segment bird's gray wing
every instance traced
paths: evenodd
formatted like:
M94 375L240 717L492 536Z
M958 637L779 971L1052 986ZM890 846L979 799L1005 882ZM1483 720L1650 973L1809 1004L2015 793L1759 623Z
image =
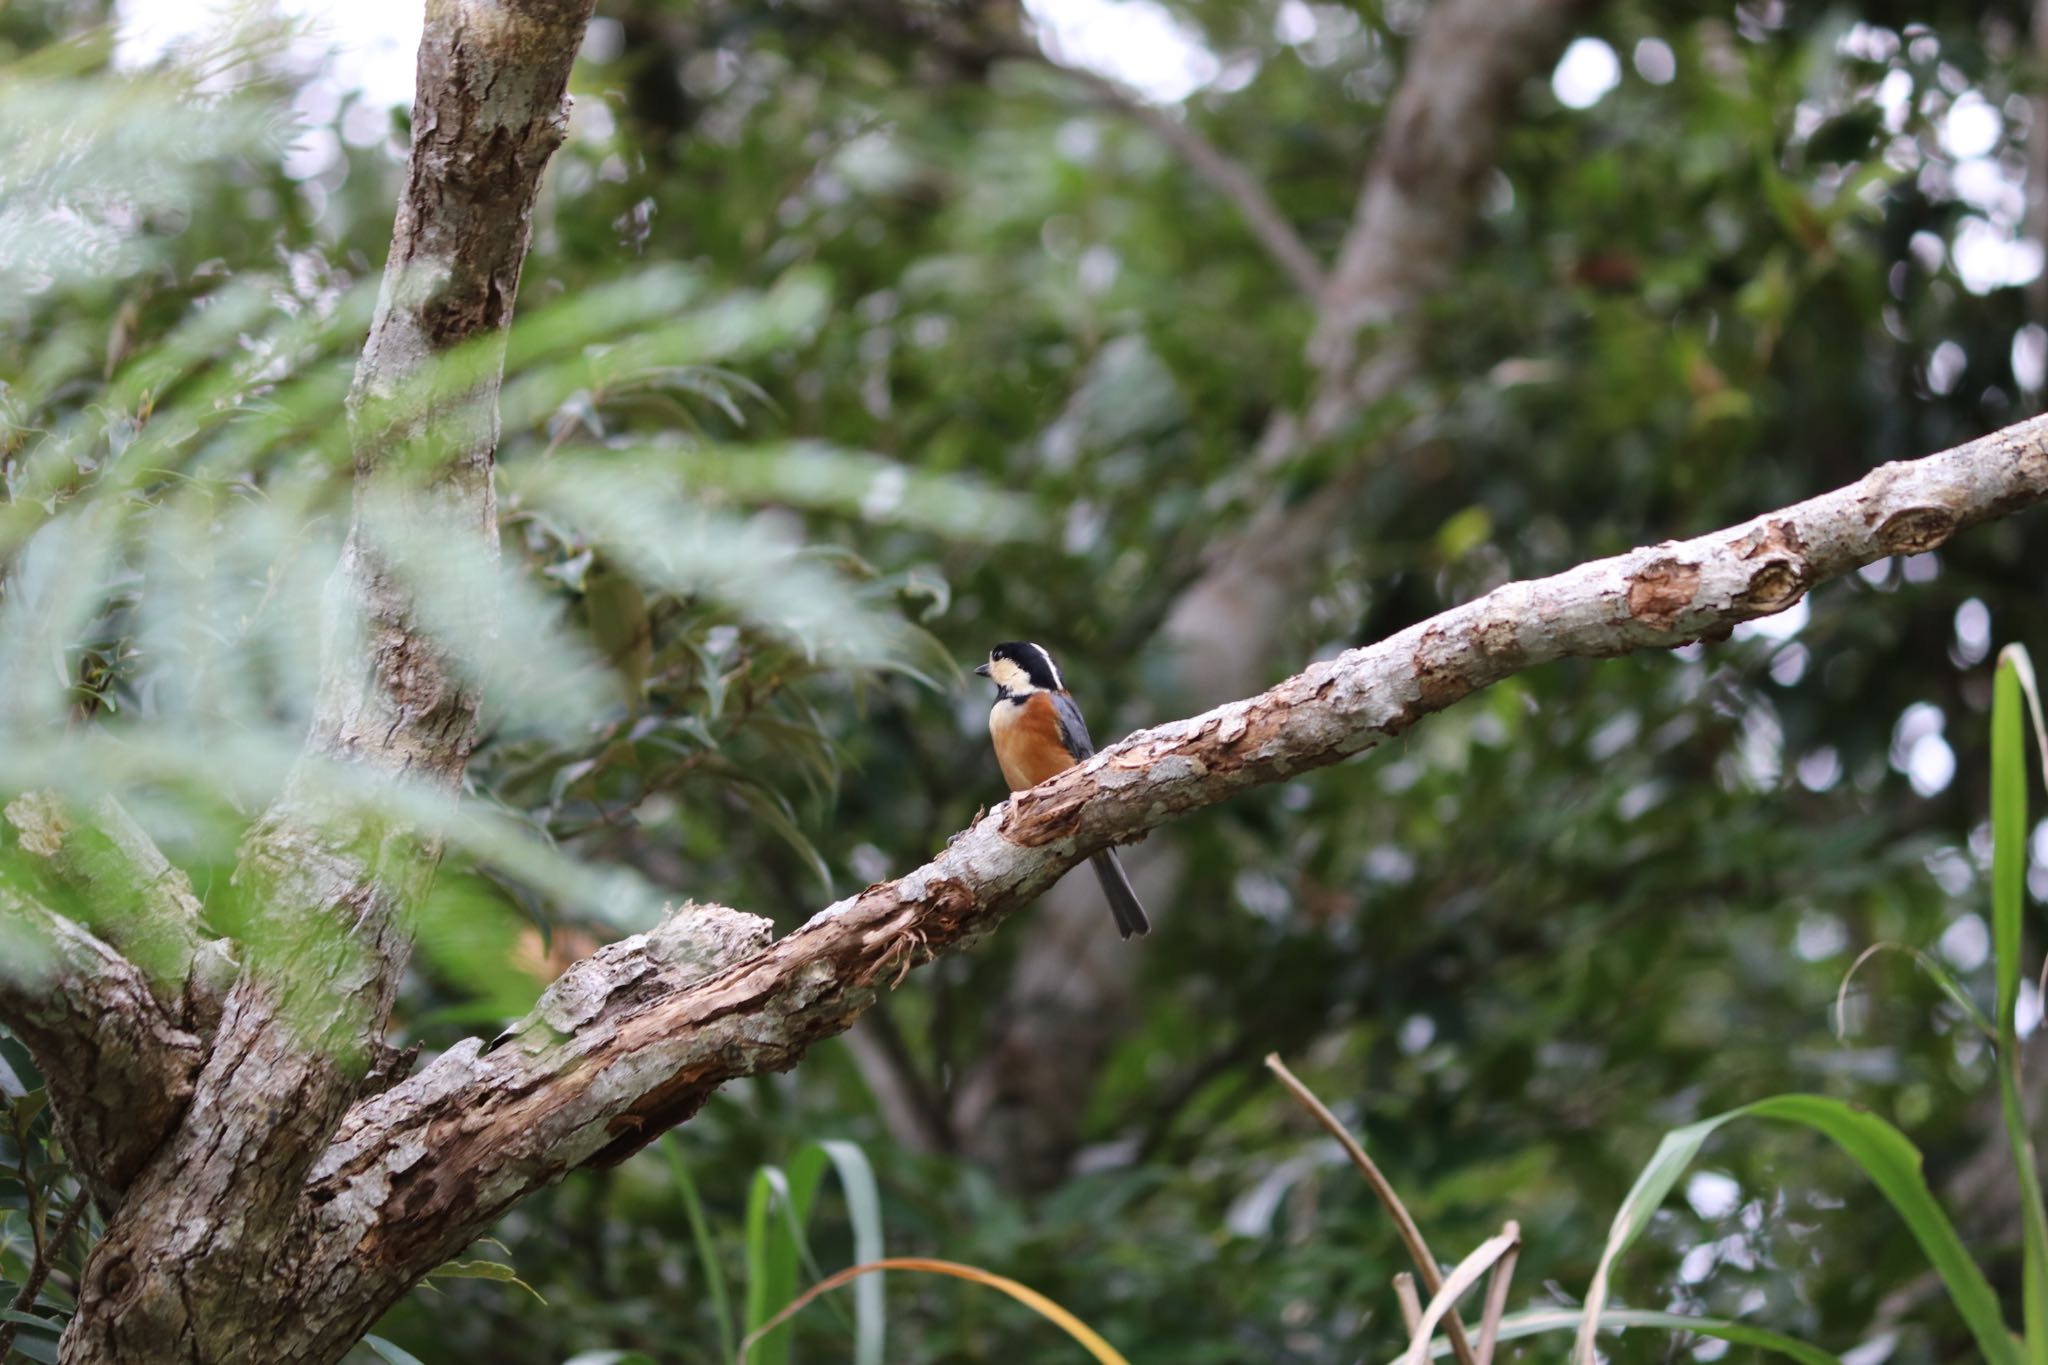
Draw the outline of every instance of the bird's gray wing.
M1095 751L1080 709L1068 694L1056 692L1051 694L1062 741L1077 762L1091 757Z

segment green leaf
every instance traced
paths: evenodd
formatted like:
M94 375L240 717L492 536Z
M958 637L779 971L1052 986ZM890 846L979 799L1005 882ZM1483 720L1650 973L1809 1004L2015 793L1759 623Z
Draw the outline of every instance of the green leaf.
M51 1365L59 1360L57 1339L33 1333L24 1333L16 1338L12 1344L12 1349L31 1360Z
M653 589L719 603L801 650L807 660L823 659L841 666L869 666L893 658L894 617L869 609L842 575L812 560L764 526L717 513L686 494L673 474L646 453L609 452L577 459L559 458L506 471L506 491L601 545L609 562Z
M2026 780L2022 704L2018 675L2009 650L2002 652L1996 674L1992 720L1992 824L1994 843L1992 878L1993 936L1998 988L1997 1019L2001 1035L2013 1020L2021 974L2021 943L2026 861Z
M544 1306L547 1302L546 1298L519 1277L514 1267L498 1262L479 1259L446 1262L429 1272L427 1279L472 1278L514 1284L525 1290Z
M2013 1156L2022 1214L2023 1248L2022 1295L2025 1351L2029 1365L2048 1365L2048 1218L2021 1079L2022 1051L2015 1018L2022 969L2023 923L2027 854L2027 770L2022 692L2038 707L2030 660L2022 646L2002 649L1996 673L1992 717L1993 933L1999 996L1997 1016L2001 1105Z
M385 1339L374 1335L369 1335L364 1338L364 1343L390 1365L425 1365L417 1357Z
M505 365L513 373L544 359L613 338L648 325L665 323L696 303L703 293L703 281L696 273L672 264L659 264L614 281L587 285L537 309L530 303L522 303L522 324L508 335Z
M1493 534L1492 520L1486 506L1474 504L1454 514L1439 527L1435 537L1435 548L1438 555L1445 562L1455 562L1473 549L1486 542Z
M868 452L847 450L815 440L751 446L722 445L678 453L678 468L691 484L713 487L744 501L768 501L838 513L873 523L916 527L938 535L985 544L1025 539L1036 534L1036 522L1027 499L1003 489L981 485L957 475L933 473Z
M1996 1365L2022 1365L2022 1358L2001 1317L1998 1297L1968 1253L1925 1182L1919 1151L1892 1124L1827 1097L1793 1094L1766 1099L1668 1132L1632 1187L1615 1219L1581 1312L1573 1359L1581 1365L1594 1365L1596 1335L1602 1323L1615 1262L1639 1235L1709 1136L1724 1124L1741 1117L1772 1118L1804 1124L1830 1138L1863 1169L1900 1214L1934 1268L1985 1359Z
M846 1199L854 1242L853 1261L864 1265L885 1258L883 1223L878 1185L871 1165L859 1145L844 1140L826 1139L812 1145L812 1149L831 1161ZM854 1285L856 1334L855 1365L881 1365L886 1331L886 1300L882 1274L865 1276Z
M2022 1292L2025 1356L2028 1365L2048 1365L2048 1210L2044 1210L2040 1175L2019 1078L2018 1054L2015 1046L2012 1063L1999 1066L2001 1105L2014 1155L2016 1178L2020 1193L2023 1239Z
M13 1099L11 1106L16 1132L26 1132L47 1105L48 1097L47 1087L39 1087Z
M831 870L822 855L799 826L785 798L770 787L751 781L736 781L733 792L759 820L779 836L790 849L798 855L818 878L826 894L832 894Z
M2030 654L2023 645L2013 644L2001 650L1999 664L2001 668L2011 666L2026 701L2033 729L2040 768L2044 781L2048 781L2048 717L2044 717L2041 695Z
M627 706L637 709L652 658L652 629L645 595L633 577L614 571L601 561L585 578L584 600L593 642L599 652L620 677Z
M746 1328L751 1335L796 1297L798 1266L805 1265L815 1278L823 1278L804 1234L823 1175L829 1167L837 1174L846 1197L854 1234L856 1264L882 1259L883 1238L880 1199L872 1168L859 1148L850 1142L828 1140L805 1144L785 1169L766 1165L758 1171L750 1191L747 1215L748 1290ZM886 1326L885 1298L880 1277L871 1275L855 1284L874 1283L874 1290L857 1289L855 1308L855 1365L880 1365ZM790 1331L786 1324L767 1334L748 1354L754 1365L782 1365L788 1358ZM771 1215L778 1205L784 1216L778 1220Z
M60 720L69 704L73 673L72 651L98 605L113 570L112 560L123 513L118 507L103 503L58 513L36 530L10 568L7 597L0 605L0 690L19 719Z
M795 1296L799 1250L797 1237L790 1230L807 1220L815 1185L796 1187L779 1167L765 1166L758 1170L750 1186L745 1225L747 1278L744 1325L749 1335L760 1328ZM793 1330L785 1325L771 1332L757 1343L750 1355L753 1365L788 1365ZM778 1206L786 1213L783 1219L773 1217Z

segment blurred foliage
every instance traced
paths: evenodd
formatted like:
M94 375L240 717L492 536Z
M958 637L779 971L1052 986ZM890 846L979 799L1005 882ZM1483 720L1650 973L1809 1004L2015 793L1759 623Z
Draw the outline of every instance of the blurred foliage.
M950 665L1003 638L1042 638L1059 653L1101 739L1178 713L1151 632L1211 545L1272 490L1236 476L1267 417L1304 397L1308 306L1211 187L1085 83L1028 58L1004 6L617 2L594 22L524 276L505 392L499 637L462 638L486 661L486 730L396 1025L433 1048L517 1012L560 967L670 899L717 900L797 923L836 893L915 866L999 790L975 695ZM1145 946L1139 1009L1090 1103L1090 1140L1059 1187L1023 1195L999 1172L903 1143L842 1044L721 1094L680 1133L693 1190L657 1152L570 1179L506 1215L501 1254L533 1288L439 1279L378 1328L419 1358L555 1362L606 1349L711 1362L725 1340L702 1246L741 1296L752 1182L821 1137L857 1142L876 1170L890 1249L985 1265L1053 1296L1136 1360L1334 1362L1394 1355L1399 1246L1377 1206L1256 1065L1277 1048L1358 1130L1448 1258L1516 1217L1526 1233L1516 1307L1570 1306L1591 1277L1611 1215L1664 1131L1783 1090L1853 1101L1913 1134L1939 1191L1997 1137L1990 1052L1941 989L1888 959L1858 973L1846 1042L1828 1028L1836 984L1869 942L1930 943L1971 994L1991 1000L1986 724L1994 640L2033 640L2045 579L2021 518L1846 580L1726 644L1536 670L1471 699L1387 750L1179 824L1189 878ZM1740 519L2003 424L2038 406L2048 354L2021 211L2036 70L2023 5L1619 2L1585 29L1620 58L1620 83L1587 109L1526 90L1462 267L1422 320L1421 377L1277 477L1304 496L1354 458L1376 477L1267 668L1273 677L1514 579ZM91 0L37 0L0 9L9 128L77 127L56 151L27 135L0 147L0 558L0 786L115 787L220 913L236 844L304 734L321 587L347 517L342 399L391 226L406 129L287 37L114 76ZM1614 1289L1626 1304L1730 1316L1904 1365L1974 1358L1889 1208L1811 1135L1763 1125L1718 1144L1633 1248ZM1169 0L1218 70L1181 113L1264 182L1313 250L1334 253L1422 7ZM1025 920L904 984L875 1021L910 1091L940 1108L993 1029ZM1052 1359L1042 1330L978 1295L891 1278L889 1359ZM2019 1222L1997 1197L1958 1214L2009 1308L2019 1296ZM847 1358L851 1318L814 1308L793 1325L792 1359ZM1713 1357L1718 1345L1635 1332L1610 1343L1617 1362ZM828 1183L810 1212L827 1271L850 1241L846 1204Z
M0 1340L9 1344L0 1357L55 1362L58 1337L75 1304L74 1294L88 1249L101 1222L71 1175L53 1131L53 1118L42 1078L18 1040L0 1034L0 1315ZM29 1280L38 1273L46 1276L32 1302L17 1308Z

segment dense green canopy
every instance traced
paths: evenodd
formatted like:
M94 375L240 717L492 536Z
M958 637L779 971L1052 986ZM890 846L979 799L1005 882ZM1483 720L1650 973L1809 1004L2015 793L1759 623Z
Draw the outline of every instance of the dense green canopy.
M1258 184L1313 261L1333 270L1398 92L1417 81L1426 5L1154 1L1208 66L1184 101L1152 105L1046 56L1031 16L1004 5L604 1L590 31L520 287L499 453L504 623L484 650L485 737L468 770L476 826L452 845L417 922L394 1040L439 1048L519 1014L562 965L686 898L749 909L790 929L837 896L918 865L1001 791L970 666L997 640L1039 639L1056 652L1100 742L1214 700L1161 627L1236 535L1340 490L1341 510L1237 665L1256 687L1520 577L1742 520L2032 413L2048 373L2036 181L2040 62L2024 5L1617 4L1580 7L1507 98L1470 225L1410 309L1358 333L1360 351L1411 362L1332 427L1261 460L1262 433L1317 392L1316 306L1168 119ZM2023 515L1834 584L1726 642L1528 671L1424 722L1402 743L1165 829L1151 938L1103 945L1047 911L907 979L859 1029L787 1073L729 1087L661 1147L527 1201L480 1250L534 1288L437 1278L378 1329L420 1359L555 1362L605 1348L717 1361L747 1284L749 1185L818 1138L855 1143L877 1173L887 1250L977 1264L1050 1294L1139 1362L1391 1360L1406 1342L1389 1282L1407 1257L1373 1195L1258 1061L1275 1050L1354 1127L1448 1261L1516 1218L1525 1236L1511 1307L1572 1306L1586 1290L1616 1206L1667 1129L1784 1090L1849 1099L1905 1129L2017 1324L2020 1228L1981 1037L1903 956L1862 967L1835 1032L1836 988L1868 944L1924 945L1989 1003L1989 709L1996 647L2040 638L2045 570ZM340 408L387 247L408 122L274 34L119 72L93 4L0 9L0 707L18 743L0 785L118 788L227 927L236 847L305 732L323 581L344 526L350 460ZM1973 1360L1971 1340L1892 1211L1841 1155L1801 1128L1729 1128L1616 1273L1622 1304L1744 1318L1872 1363ZM1045 1322L961 1284L890 1277L887 1360L1078 1360ZM40 1199L73 1197L61 1163L10 1176L47 1118L0 1143L0 1280L19 1281ZM1019 972L1064 952L1130 969L1075 1013ZM798 1319L797 1359L852 1358L851 1298ZM820 1272L851 1262L849 1208L828 1179L809 1236ZM1641 1329L1608 1342L1612 1360L1712 1359L1726 1347ZM993 1133L1044 1066L1072 1122ZM1563 1358L1556 1336L1518 1342L1519 1360Z

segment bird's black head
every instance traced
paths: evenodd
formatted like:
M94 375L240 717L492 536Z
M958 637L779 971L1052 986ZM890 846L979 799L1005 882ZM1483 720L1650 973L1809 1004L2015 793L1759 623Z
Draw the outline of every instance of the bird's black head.
M1039 645L1028 642L1005 642L990 650L989 660L975 669L976 673L989 678L996 684L999 696L1021 696L1037 690L1056 691L1064 690L1064 684L1057 666L1049 652Z

